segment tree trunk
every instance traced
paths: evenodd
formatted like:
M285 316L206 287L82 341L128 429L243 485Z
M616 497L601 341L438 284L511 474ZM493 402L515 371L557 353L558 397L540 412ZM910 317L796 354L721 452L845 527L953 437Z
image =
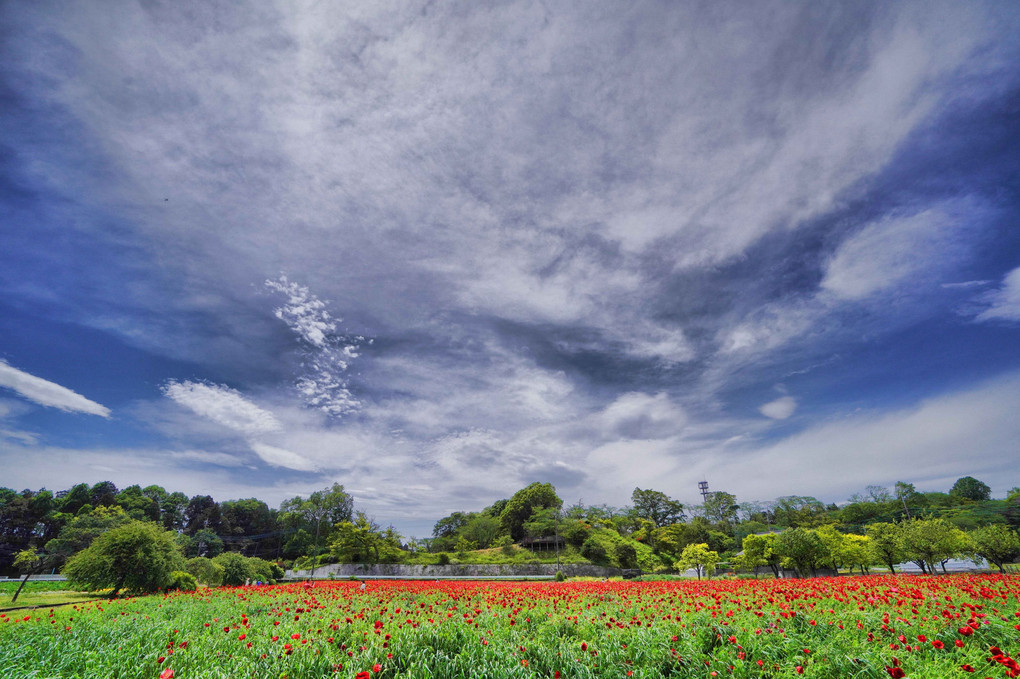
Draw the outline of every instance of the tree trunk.
M120 577L117 583L110 596L110 599L114 599L117 595L121 588L122 588L127 576L127 573L123 573Z
M894 565L891 560L886 564L889 565L889 566L891 574L896 574L895 570Z
M28 580L31 575L34 574L33 571L28 571L25 575L17 590L13 596L11 602L12 604L16 602L20 593L24 587Z

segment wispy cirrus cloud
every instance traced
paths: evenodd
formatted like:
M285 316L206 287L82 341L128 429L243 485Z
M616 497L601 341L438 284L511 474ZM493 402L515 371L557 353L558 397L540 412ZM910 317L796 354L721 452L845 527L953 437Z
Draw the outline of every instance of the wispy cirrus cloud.
M298 391L308 405L332 416L338 417L357 409L360 404L348 387L346 375L350 362L357 357L360 344L365 341L364 337L337 334L337 325L342 319L333 317L328 311L326 303L314 295L307 287L291 281L284 274L277 279L265 281L265 286L270 290L287 296L287 302L274 310L274 314L281 320L302 340L303 374L298 377L296 385Z
M13 367L0 358L0 386L11 390L26 399L39 405L55 408L67 412L74 412L95 415L108 419L111 413L110 409L58 384L35 376Z
M975 317L975 321L1020 321L1020 266L1005 275L1000 287L983 295L978 301L987 307Z
M261 408L243 397L239 392L224 385L210 384L202 382L169 380L162 388L163 394L176 403L187 408L197 414L246 436L252 437L280 431L281 424L272 413Z

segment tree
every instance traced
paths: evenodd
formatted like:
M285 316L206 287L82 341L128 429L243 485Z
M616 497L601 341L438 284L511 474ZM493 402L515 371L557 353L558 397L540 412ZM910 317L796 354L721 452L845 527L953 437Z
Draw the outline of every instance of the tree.
M704 517L709 521L716 524L728 524L735 521L739 508L734 495L723 491L707 493L703 506Z
M695 568L699 581L703 572L709 577L714 573L715 567L719 560L719 556L717 552L710 550L708 545L704 543L692 544L686 546L678 559L673 565L678 571L683 572L690 568Z
M188 503L184 511L184 517L185 523L184 532L189 535L193 535L200 530L207 529L215 533L220 533L221 516L219 506L211 496L201 496L195 495Z
M11 600L11 604L14 604L31 575L39 572L46 560L43 555L30 549L26 549L18 553L13 562L14 566L24 572L24 577L14 594Z
M475 514L467 512L460 512L458 511L437 521L433 528L432 534L434 538L452 538L456 536L457 532L476 516Z
M869 540L869 549L874 562L888 565L891 573L895 574L895 565L903 561L906 555L903 548L901 531L898 525L886 522L879 522L867 525L867 536Z
M152 523L134 521L112 529L96 538L90 546L69 559L63 571L72 584L92 591L112 587L110 598L115 598L122 588L134 592L149 592L169 586L172 581L171 572L184 569L184 559L174 541L174 534Z
M802 528L790 528L778 534L774 546L775 552L784 559L785 563L793 566L802 578L808 570L814 575L818 566L828 555L828 551L823 541L815 531Z
M969 544L966 534L944 519L914 519L900 524L903 548L907 558L918 564L924 573L935 575L935 564L943 562L950 558L961 556L965 553Z
M515 493L507 503L500 516L501 531L510 535L516 542L525 537L524 525L536 510L562 506L562 501L556 494L555 488L549 483L541 483L535 482Z
M479 549L486 549L490 547L498 535L500 523L497 518L484 514L477 514L461 528L461 533L464 538L476 544Z
M775 576L779 578L780 557L774 550L776 536L775 532L762 535L751 534L745 537L742 542L743 552L743 561L745 565L753 568L756 576L758 567L769 566Z
M656 528L684 521L686 517L683 510L683 505L662 492L653 490L643 490L636 487L633 492L631 498L634 513L639 517L651 521Z
M355 520L342 522L336 526L335 536L329 547L333 556L342 561L376 563L393 561L398 559L400 552L400 536L391 526L384 531L380 531L379 526L362 512L358 512Z
M240 586L255 578L255 572L249 559L235 552L224 552L211 561L220 568L220 582L226 586Z
M1020 557L1020 538L1016 532L1003 524L992 524L976 530L969 534L976 555L984 558L998 567L1001 573L1005 573L1004 564L1011 562Z
M353 497L346 492L341 484L334 483L331 487L311 493L307 500L296 497L281 504L281 512L302 521L310 527L314 527L312 578L317 564L317 557L320 551L321 524L325 521L328 533L335 526L350 522L353 510ZM323 536L328 541L329 536Z
M114 528L128 524L132 521L121 506L101 506L88 510L86 505L81 513L65 525L55 538L46 543L45 550L56 562L61 563L75 554L89 547L97 537Z
M949 495L959 498L978 502L990 499L991 490L989 486L978 480L970 476L966 476L958 479L949 491Z

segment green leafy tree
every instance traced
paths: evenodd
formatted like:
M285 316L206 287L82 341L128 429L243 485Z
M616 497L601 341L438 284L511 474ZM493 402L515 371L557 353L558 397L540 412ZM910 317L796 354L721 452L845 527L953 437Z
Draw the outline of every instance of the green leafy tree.
M18 570L24 573L24 576L13 596L11 600L11 605L16 602L21 592L31 575L38 573L46 562L45 556L29 548L18 553L15 558L13 564Z
M671 498L663 492L652 490L643 490L636 487L633 492L631 498L635 515L640 518L650 520L655 527L660 527L684 521L686 517L684 511L683 504Z
M989 486L973 477L967 476L957 480L949 491L949 495L959 498L978 502L990 499L991 490Z
M329 547L332 555L340 561L351 562L382 563L399 561L401 553L400 544L400 535L391 527L381 531L379 526L362 512L358 512L354 520L342 522L336 526L333 540Z
M211 559L204 557L194 557L186 561L185 568L186 571L197 578L200 582L208 586L216 586L222 583L223 568Z
M854 534L847 534L843 536L843 542L841 547L842 557L842 562L850 567L851 575L854 566L858 566L863 574L868 573L871 563L873 563L872 553L870 549L870 540L867 536Z
M934 519L914 519L900 524L903 548L907 558L918 564L924 573L935 574L935 565L951 558L963 556L967 551L969 543L965 533L943 518Z
M895 573L895 565L904 561L906 556L903 546L902 531L899 525L887 522L878 522L867 525L868 548L871 554L871 562L884 564L889 567L891 573Z
M692 568L696 570L699 581L703 573L709 577L714 573L715 567L719 560L719 554L709 549L708 545L704 543L687 545L673 565L678 571L682 572Z
M169 586L172 581L171 572L184 569L184 560L174 540L174 534L163 530L154 523L134 521L110 530L97 537L88 548L76 554L69 559L63 571L73 585L92 591L112 587L111 599L123 589L134 592L149 592Z
M236 552L224 552L211 561L221 569L220 578L221 583L226 586L237 586L244 585L256 577L255 571L249 559Z
M102 506L92 509L85 504L78 515L64 526L55 538L46 543L45 550L58 564L62 563L73 555L89 547L96 538L109 530L130 523L131 519L121 506Z
M619 542L614 547L614 557L619 567L625 569L633 569L638 567L637 551L632 544L625 542Z
M708 493L703 504L702 510L706 519L711 523L728 525L736 521L737 515L740 508L736 501L736 497L730 493L722 491L717 491Z
M552 484L535 482L515 493L506 504L500 516L501 532L508 534L516 541L521 540L526 534L524 524L531 519L533 513L537 510L562 507L562 500L558 497Z
M460 533L466 539L476 544L478 549L486 549L490 547L498 536L500 527L498 518L485 514L480 513L472 517L461 529Z
M802 578L809 571L814 575L818 567L829 555L825 544L815 531L803 528L792 528L779 533L775 539L774 550L784 561L784 565L788 564L794 567Z
M1020 538L1015 531L1002 524L992 524L971 532L969 536L974 546L975 555L982 557L997 567L1001 573L1005 573L1004 565L1013 561L1020 557Z
M743 563L747 566L753 568L757 577L757 568L767 566L772 570L775 577L779 577L781 557L775 552L774 548L776 537L776 533L769 533L761 535L752 534L745 537L742 542L743 554Z
M582 545L580 552L583 557L592 563L598 565L605 565L608 561L608 555L604 546L599 541L592 537L586 540Z

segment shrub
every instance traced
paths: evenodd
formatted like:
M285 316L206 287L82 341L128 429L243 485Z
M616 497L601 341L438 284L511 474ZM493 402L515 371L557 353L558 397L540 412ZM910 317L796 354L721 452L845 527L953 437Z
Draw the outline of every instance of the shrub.
M174 571L170 574L171 578L171 582L167 589L171 590L194 591L197 589L197 580L195 576L188 572L184 571Z
M172 572L183 568L184 560L174 540L175 535L150 522L134 521L107 531L95 539L90 547L72 556L63 571L73 586L93 591L112 587L111 599L122 589L137 592L150 592L169 586Z
M614 556L620 568L629 569L637 568L638 564L637 556L637 552L633 545L625 543L618 543L614 548Z
M607 554L605 548L599 542L592 538L588 538L581 546L580 552L583 557L595 564L604 565L607 561Z
M255 578L255 573L249 559L235 552L225 552L216 557L213 561L222 568L222 572L221 581L223 585L230 586L237 586L246 584L246 582Z
M555 574L554 580L557 582L562 582L566 580L566 577L562 570L557 570Z
M450 556L447 552L442 552L437 555L438 557L438 565L444 566L450 564Z
M209 558L203 557L196 557L187 560L185 570L192 575L200 582L208 586L216 586L221 583L223 570L222 567Z

